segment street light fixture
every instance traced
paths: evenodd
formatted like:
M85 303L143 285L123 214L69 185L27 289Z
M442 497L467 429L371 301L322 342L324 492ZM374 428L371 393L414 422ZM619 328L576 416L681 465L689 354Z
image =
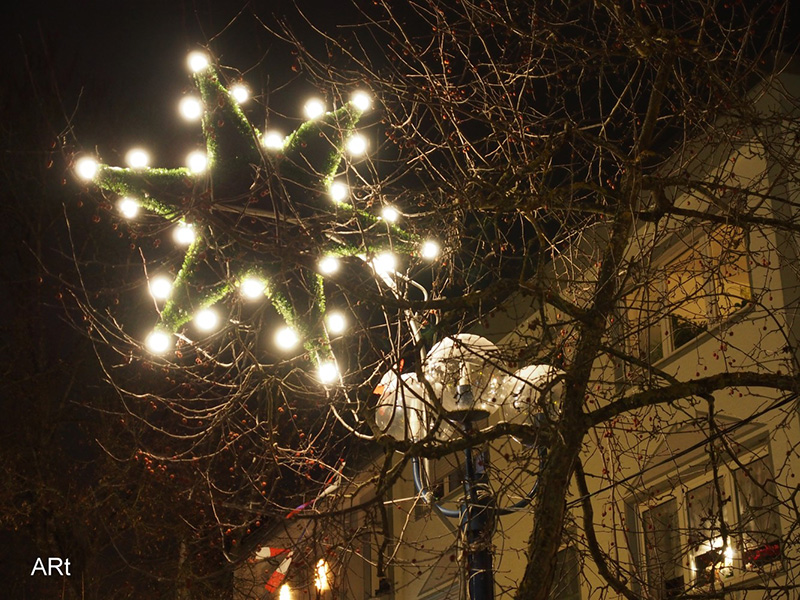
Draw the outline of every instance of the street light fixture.
M385 373L376 391L380 396L376 407L375 420L382 433L400 439L420 440L427 433L435 433L439 437L458 428L468 435L478 421L484 420L499 408L505 420L525 419L540 422L543 418L556 418L563 387L560 378L563 373L551 365L531 365L509 374L500 369L499 349L487 339L473 334L459 334L444 339L433 347L422 363L422 373L426 381L420 382L416 373L399 374L394 370ZM419 458L411 458L413 477L417 493L441 515L458 520L466 544L469 600L492 600L494 596L492 541L496 518L525 508L535 496L536 482L528 494L510 507L500 508L490 487L483 454L468 446L464 451L464 494L456 511L438 505L433 493L427 488ZM539 446L540 459L544 459L545 451ZM442 414L434 414L440 405ZM431 432L429 428L438 426L436 432ZM436 395L435 399L429 396L430 390Z

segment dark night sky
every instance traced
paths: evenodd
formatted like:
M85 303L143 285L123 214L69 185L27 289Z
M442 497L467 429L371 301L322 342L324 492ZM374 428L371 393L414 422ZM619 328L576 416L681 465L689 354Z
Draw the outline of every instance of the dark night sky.
M177 103L183 93L192 89L185 61L188 52L220 34L210 45L223 64L246 71L245 80L256 94L293 82L289 88L270 99L270 107L298 116L300 99L313 89L291 70L292 59L289 47L264 30L253 15L272 25L277 17L287 16L299 25L300 21L290 0L263 2L205 2L184 0L121 2L93 1L20 3L3 17L3 50L7 81L5 88L15 94L30 94L29 69L37 79L55 78L65 113L72 113L78 144L86 150L97 148L105 162L121 164L125 151L135 144L150 149L154 166L177 166L200 134L197 124L185 124L177 114ZM348 2L338 3L300 0L297 5L322 27L333 27L336 21L353 15ZM247 108L255 124L263 125L265 112L252 102ZM52 123L55 129L65 123Z

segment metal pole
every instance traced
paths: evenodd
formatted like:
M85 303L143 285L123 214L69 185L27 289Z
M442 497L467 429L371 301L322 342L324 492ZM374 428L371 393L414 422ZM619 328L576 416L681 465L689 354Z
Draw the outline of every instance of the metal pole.
M487 476L483 468L476 472L472 449L468 447L464 450L465 464L465 503L462 507L462 516L461 525L466 543L465 548L468 576L468 593L470 600L494 600L494 593L492 539L494 528L494 500L487 482ZM469 430L470 423L465 423Z

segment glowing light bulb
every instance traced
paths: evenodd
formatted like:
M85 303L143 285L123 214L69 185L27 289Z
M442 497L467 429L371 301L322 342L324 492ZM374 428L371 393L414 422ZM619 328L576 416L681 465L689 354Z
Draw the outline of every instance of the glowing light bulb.
M385 206L381 212L381 217L386 221L390 223L394 223L398 220L400 215L397 209L392 206Z
M96 159L87 156L79 159L75 164L75 171L79 178L89 181L95 178L99 170L99 165Z
M187 120L193 121L199 119L203 113L203 104L199 98L192 96L186 96L179 102L179 110L182 116Z
M194 51L189 54L187 60L188 65L191 71L195 73L199 72L208 68L210 63L209 60L208 55L200 51Z
M207 169L208 161L206 154L201 151L194 151L187 156L186 162L189 169L193 174L198 174L202 173Z
M194 322L197 328L202 331L213 331L218 327L220 320L219 314L213 308L206 308L197 312L194 318Z
M317 119L325 113L325 106L321 99L313 98L308 100L305 104L303 109L305 116L309 119Z
M195 241L196 237L195 231L192 225L182 222L173 230L173 238L176 243L180 245L190 245Z
M340 334L344 332L347 326L346 318L340 312L334 312L327 315L326 319L328 332L332 334Z
M280 587L278 600L291 600L291 589L288 584L284 584Z
M170 296L172 289L172 283L170 279L164 276L158 276L149 281L149 290L152 297L158 300L165 300Z
M353 134L347 141L346 148L349 153L354 156L358 156L363 155L366 151L367 147L367 143L366 139L362 136L358 134Z
M245 102L249 99L250 95L249 89L245 85L240 83L235 85L230 88L230 93L231 95L237 103L241 104Z
M248 276L241 282L240 291L243 296L249 299L256 299L263 296L266 288L266 283L260 278L252 276Z
M339 260L336 256L327 256L320 260L318 264L318 268L320 272L325 275L330 275L338 271L340 264Z
M145 345L150 352L154 354L163 354L172 346L172 338L167 332L160 330L155 330L149 334L145 341Z
M275 150L279 150L283 148L284 144L284 136L276 131L265 132L265 134L263 137L262 142L265 148Z
M120 212L125 218L132 219L136 217L138 213L140 208L139 203L135 200L128 197L124 197L118 202L117 207Z
M359 90L354 92L351 96L351 101L354 106L361 112L365 112L371 108L372 102L371 96L367 93L363 91Z
M725 566L727 567L732 566L734 557L734 549L729 545L725 547L723 554L725 558Z
M336 365L333 361L327 361L320 364L317 370L317 376L320 382L324 384L329 384L333 383L339 379L339 371Z
M146 151L140 148L133 148L126 155L126 162L131 169L142 169L148 166L150 161L150 156Z
M394 273L396 269L397 260L394 254L388 252L384 252L375 257L371 263L373 268L378 275L383 276Z
M335 181L330 185L329 189L329 193L333 201L339 203L344 201L347 197L349 193L349 189L347 185L339 181Z
M296 331L289 327L282 327L276 332L275 341L278 347L284 350L289 350L297 346L299 342L299 337Z
M440 246L436 241L432 240L426 240L423 244L420 251L422 258L429 260L435 259L439 255L440 251Z

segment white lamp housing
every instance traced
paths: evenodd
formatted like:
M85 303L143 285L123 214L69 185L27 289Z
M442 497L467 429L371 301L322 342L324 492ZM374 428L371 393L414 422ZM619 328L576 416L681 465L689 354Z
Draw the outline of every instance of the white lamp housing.
M522 415L523 420L531 420L535 414L544 413L551 419L556 418L559 412L564 393L564 383L559 378L565 373L550 364L536 364L523 367L505 378L498 392L498 399L504 420L509 421L517 419Z
M432 348L424 363L424 371L427 379L431 382L435 392L440 395L443 408L455 418L469 418L474 420L486 417L497 408L497 395L503 373L497 367L500 363L500 353L496 346L488 340L480 336L472 334L458 334L440 341Z
M414 372L401 374L399 378L394 371L388 371L382 378L374 393L380 395L375 412L375 420L380 432L398 440L417 438L421 428L423 400L425 396L425 390Z

